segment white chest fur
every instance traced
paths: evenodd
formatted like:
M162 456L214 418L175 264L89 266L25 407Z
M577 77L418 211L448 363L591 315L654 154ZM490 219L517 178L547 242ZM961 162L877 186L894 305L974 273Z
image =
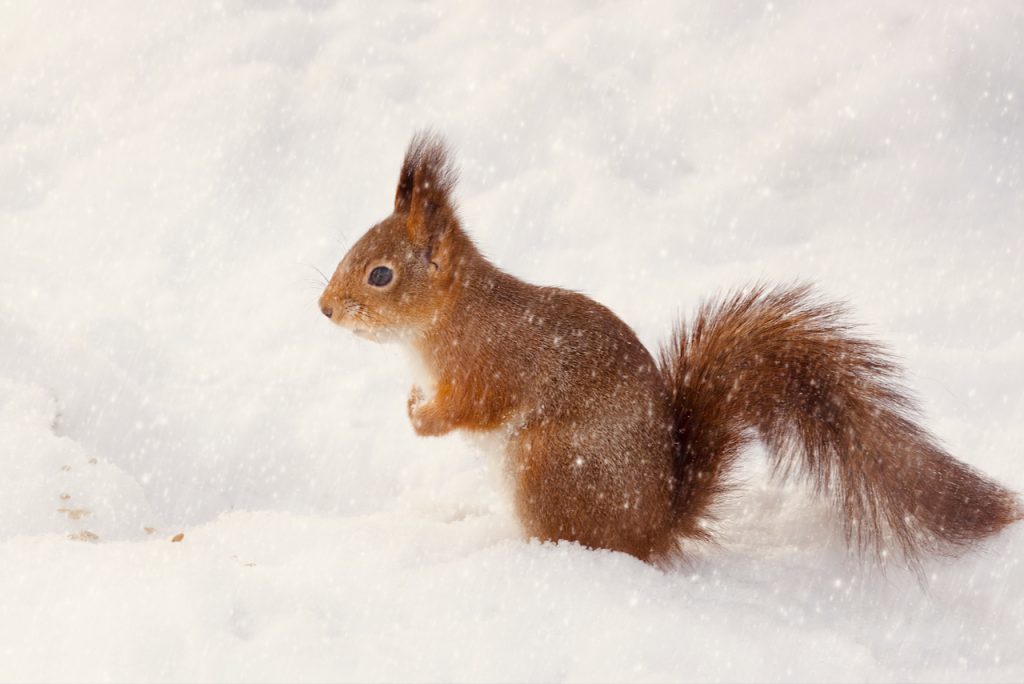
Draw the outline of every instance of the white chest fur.
M410 370L412 383L422 389L425 401L431 399L437 391L437 377L433 370L428 366L420 352L413 344L404 343L399 345L403 352Z

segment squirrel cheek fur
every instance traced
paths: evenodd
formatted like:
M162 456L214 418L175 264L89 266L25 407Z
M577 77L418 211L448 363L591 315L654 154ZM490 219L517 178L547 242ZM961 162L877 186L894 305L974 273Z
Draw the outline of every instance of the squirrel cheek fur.
M452 195L457 177L448 152L439 138L423 133L413 139L401 168L392 215L369 230L345 256L320 299L321 310L336 323L373 339L401 341L421 359L433 381L432 394L415 384L406 403L410 422L419 436L440 436L454 430L503 431L508 471L512 474L516 510L527 534L545 540L574 540L591 547L618 550L655 562L675 559L682 539L710 540L714 505L726 490L729 469L752 438L763 440L776 471L801 475L833 501L853 549L880 553L894 547L912 567L928 552L954 555L1022 517L1017 496L948 455L916 421L915 405L898 383L898 369L878 345L853 335L840 306L818 301L807 287L779 288L756 287L703 305L690 325L680 324L656 362L629 327L605 307L576 292L524 283L488 262L461 227Z

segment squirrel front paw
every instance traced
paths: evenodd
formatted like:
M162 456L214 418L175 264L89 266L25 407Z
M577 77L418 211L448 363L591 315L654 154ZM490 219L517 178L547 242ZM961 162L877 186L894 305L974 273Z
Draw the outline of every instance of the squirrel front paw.
M410 418L411 419L417 408L427 401L424 391L417 385L413 385L411 389L407 404L407 411Z
M452 429L441 418L433 400L428 400L420 386L413 385L407 404L407 412L411 423L416 433L421 436L434 436L444 434Z

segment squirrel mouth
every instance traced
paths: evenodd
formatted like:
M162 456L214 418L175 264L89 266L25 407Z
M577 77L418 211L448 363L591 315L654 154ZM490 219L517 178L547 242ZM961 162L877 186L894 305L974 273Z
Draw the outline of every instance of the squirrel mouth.
M388 343L400 342L406 338L405 331L384 327L377 328L353 327L349 329L359 338L368 340L377 343L387 344Z
M375 342L383 342L387 340L386 336L382 336L380 331L370 329L361 327L350 328L353 334L362 339L363 339Z

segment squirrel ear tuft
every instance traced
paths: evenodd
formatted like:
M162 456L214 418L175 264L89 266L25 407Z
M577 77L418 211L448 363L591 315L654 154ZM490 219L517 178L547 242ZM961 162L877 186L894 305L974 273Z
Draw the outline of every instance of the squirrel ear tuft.
M401 170L395 197L395 213L408 213L407 226L411 237L420 241L432 242L431 238L442 232L455 217L455 207L451 195L457 180L457 174L446 144L440 136L429 131L421 131L414 136L409 146Z

